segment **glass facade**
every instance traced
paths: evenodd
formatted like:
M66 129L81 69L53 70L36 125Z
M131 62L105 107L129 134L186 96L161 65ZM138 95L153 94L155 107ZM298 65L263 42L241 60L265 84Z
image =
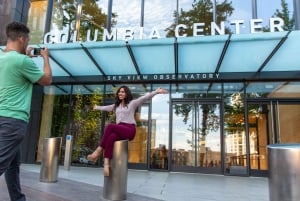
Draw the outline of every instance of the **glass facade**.
M110 39L122 40L141 39L161 38L177 36L195 36L227 34L243 34L261 32L268 32L272 30L272 22L271 18L281 17L284 22L283 30L295 30L294 5L293 0L282 0L270 1L262 0L228 1L221 0L205 1L201 0L195 1L191 0L163 1L159 1L135 0L128 2L117 0L90 1L84 0L71 1L65 0L56 1L52 0L31 1L28 23L34 32L33 35L35 39L31 42L37 44L43 41L42 37L45 32L50 31L58 36L51 39L54 42L58 42L63 38L64 41L102 41L105 28L112 32ZM46 18L49 13L51 14L51 23L45 28ZM112 29L116 30L115 35L113 37ZM48 2L51 2L52 7L48 7ZM65 34L61 35L62 30Z
M55 72L59 71L55 84L44 88L40 113L39 130L35 150L35 162L41 162L42 140L46 137L73 136L72 165L78 165L98 167L103 165L101 160L95 165L85 158L97 145L106 124L114 121L114 114L90 110L93 104L105 105L114 103L114 96L117 88L122 85L129 86L135 98L154 90L160 86L169 90L169 94L156 96L136 109L137 130L136 137L129 144L129 168L139 169L208 173L230 175L267 175L267 144L300 142L300 137L297 133L300 116L300 81L297 76L290 79L271 78L267 79L232 81L237 74L231 72L244 73L256 71L255 66L260 66L280 41L277 35L259 36L257 41L250 41L248 36L257 32L271 32L272 18L281 17L285 24L281 37L285 36L288 31L294 30L298 22L294 20L294 0L279 1L251 0L239 1L170 0L162 1L133 0L129 2L118 0L105 0L101 1L85 0L70 1L66 0L31 1L28 23L32 31L31 45L37 45L46 40L49 44L51 56L57 58L53 64ZM190 79L172 80L155 78L155 74L165 75L174 69L175 73L205 75L213 71L221 71L229 74L227 78L211 81L204 79L194 81ZM103 41L104 35L107 39L120 41L108 53L105 48L110 41ZM291 63L282 64L278 60L278 65L291 71L298 71L298 67ZM154 74L153 78L145 81L137 80L133 75ZM109 82L94 78L98 74L107 76L114 75ZM156 41L150 47L144 47L141 43L148 43L149 38ZM232 46L223 54L230 34ZM173 56L163 53L167 51L177 52ZM258 49L263 49L265 54L256 54ZM277 71L266 66L265 70L269 72ZM116 78L131 75L124 81ZM86 63L85 57L95 58ZM149 53L151 48L158 50L154 53ZM127 41L121 49L122 40ZM206 34L211 36L206 42ZM176 45L181 45L181 49L176 49ZM66 76L71 82L64 81ZM290 38L298 34L291 33ZM87 49L80 49L84 44ZM78 41L90 43L74 43ZM87 82L92 77L94 81ZM98 45L104 48L97 49ZM246 42L241 45L242 40Z
M300 128L297 123L300 118L299 108L300 102L300 82L249 82L227 83L193 83L171 84L153 84L149 83L139 84L127 84L133 92L134 97L139 97L161 86L169 90L169 94L156 96L151 100L143 104L136 110L137 132L136 137L129 144L129 167L137 169L142 169L176 171L235 175L264 175L267 171L267 145L278 143L300 143L300 138L296 131ZM51 133L51 137L73 135L72 165L101 166L101 161L95 165L85 158L97 145L102 133L105 124L114 122L114 114L90 110L93 104L105 105L113 103L115 91L122 84L112 85L58 85L44 88L41 125L39 136L40 141ZM41 160L41 153L37 155L36 161ZM38 154L41 146L41 141L38 146Z
M226 173L233 174L246 174L247 168L248 167L247 160L247 145L245 121L245 99L243 87L245 85L242 83L225 83L224 86L224 140L225 164L225 169Z

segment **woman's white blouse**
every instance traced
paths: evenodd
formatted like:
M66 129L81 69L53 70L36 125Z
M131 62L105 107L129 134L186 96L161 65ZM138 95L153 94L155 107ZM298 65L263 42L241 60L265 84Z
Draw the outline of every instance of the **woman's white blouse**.
M115 112L116 114L116 123L120 123L121 122L131 124L136 124L136 122L134 116L134 115L136 108L146 101L150 99L155 95L158 93L154 91L152 92L147 94L131 101L130 101L128 105L124 106L121 105L121 104L117 107ZM110 105L104 106L97 106L96 105L95 110L108 111L113 111L114 107L114 104Z

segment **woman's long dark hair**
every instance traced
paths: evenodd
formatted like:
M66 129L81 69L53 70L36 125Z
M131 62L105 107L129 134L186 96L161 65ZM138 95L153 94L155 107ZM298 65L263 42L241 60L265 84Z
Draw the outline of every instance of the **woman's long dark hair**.
M126 86L123 86L119 87L119 88L116 93L115 102L115 108L116 108L120 105L121 101L118 96L118 94L120 90L121 89L123 88L125 92L125 97L124 101L125 105L129 104L129 103L133 98L132 93L131 95L131 90Z

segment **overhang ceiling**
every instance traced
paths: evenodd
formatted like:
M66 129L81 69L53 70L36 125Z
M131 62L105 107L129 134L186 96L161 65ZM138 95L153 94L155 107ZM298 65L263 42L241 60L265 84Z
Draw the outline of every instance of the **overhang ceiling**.
M50 62L53 70L54 84L59 83L80 83L84 82L88 83L103 82L108 81L107 77L131 75L139 76L159 74L160 75L170 75L177 76L181 74L219 74L219 79L226 80L262 79L260 78L274 79L299 78L300 60L299 52L300 42L300 31L292 31L290 32L271 32L251 34L225 35L194 37L169 38L155 39L122 41L103 41L93 42L71 43L47 44L51 57ZM41 56L33 59L38 66L42 66L43 61Z
M50 61L53 73L53 84L95 84L120 82L125 76L127 82L145 82L144 77L149 76L146 81L154 83L160 82L175 83L179 81L184 76L191 74L194 82L211 81L208 79L202 79L201 75L212 75L211 82L217 79L225 81L258 80L298 80L300 76L300 57L298 52L300 45L300 31L292 31L288 32L269 32L250 34L226 35L153 39L122 41L107 41L68 43L61 43L42 45L38 46L47 46L50 52ZM32 59L41 69L43 65L43 60L40 56ZM151 80L154 75L159 75L162 79ZM168 75L169 80L165 75Z

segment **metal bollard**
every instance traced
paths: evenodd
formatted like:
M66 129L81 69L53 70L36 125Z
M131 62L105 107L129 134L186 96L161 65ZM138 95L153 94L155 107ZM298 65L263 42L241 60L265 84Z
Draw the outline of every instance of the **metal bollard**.
M64 169L66 170L70 170L71 161L72 157L72 135L67 135L66 138L65 150L64 165Z
M299 192L300 186L300 144L276 144L268 146L268 153L269 175L269 201L300 201L300 190Z
M128 140L124 140L120 141L116 141L114 144L113 154L113 158L110 161L110 174L108 177L104 177L103 198L110 200L126 200L127 196L127 189L128 161Z
M42 160L40 174L40 181L43 182L57 182L58 173L59 165L59 161L61 150L62 137L57 137L55 138L45 138L43 141L43 147Z

